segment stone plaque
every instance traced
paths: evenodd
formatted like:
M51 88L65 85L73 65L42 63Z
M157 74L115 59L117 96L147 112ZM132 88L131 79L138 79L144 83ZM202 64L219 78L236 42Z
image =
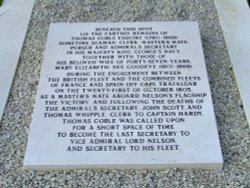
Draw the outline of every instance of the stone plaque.
M35 106L24 163L24 168L43 169L89 168L114 168L123 169L134 168L139 169L150 168L163 169L169 167L188 168L221 169L223 163L212 102L202 48L198 26L196 22L147 22L145 23L59 23L51 24L48 39Z

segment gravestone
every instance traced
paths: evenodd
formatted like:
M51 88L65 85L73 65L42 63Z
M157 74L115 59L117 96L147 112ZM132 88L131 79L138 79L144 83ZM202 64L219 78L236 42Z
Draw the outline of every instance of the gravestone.
M145 23L55 23L50 26L47 44L30 132L24 163L25 168L39 169L100 168L136 169L149 168L161 169L169 167L213 169L221 169L223 163L213 108L198 26L197 22L147 22Z

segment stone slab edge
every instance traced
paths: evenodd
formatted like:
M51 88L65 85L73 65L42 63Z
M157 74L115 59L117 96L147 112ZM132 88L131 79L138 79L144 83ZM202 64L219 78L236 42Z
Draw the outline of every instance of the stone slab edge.
M250 124L250 89L249 85L250 75L250 31L250 10L248 5L247 0L215 0L215 4L217 9L220 21L226 42L233 68L235 74L243 103L249 126Z
M34 0L19 1L17 0L5 0L0 8L0 35L1 37L0 42L1 46L0 51L0 89L1 93L0 98L0 122L1 122L4 111L7 101L9 93L15 73L23 43L31 15L34 3Z

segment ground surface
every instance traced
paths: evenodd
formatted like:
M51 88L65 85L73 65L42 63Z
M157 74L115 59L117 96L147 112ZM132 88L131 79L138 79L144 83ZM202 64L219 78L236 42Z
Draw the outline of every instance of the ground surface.
M0 187L116 187L211 187L240 187L245 188L250 187L250 135L239 94L226 48L213 1L197 0L188 1L184 0L133 0L84 0L36 0L28 31L21 55L19 64L8 102L0 129ZM153 170L131 170L127 171L109 170L98 170L50 171L38 172L30 170L23 170L22 165L34 103L45 46L49 23L54 22L106 22L129 21L184 21L182 20L198 21L202 39L212 94L221 144L225 163L222 171L187 170L173 169L161 171Z

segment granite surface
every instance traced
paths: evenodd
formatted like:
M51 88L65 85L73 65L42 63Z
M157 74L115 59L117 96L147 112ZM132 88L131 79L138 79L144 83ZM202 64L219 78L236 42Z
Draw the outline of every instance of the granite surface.
M245 188L250 187L250 134L243 108L222 33L213 1L198 0L76 0L37 0L35 4L16 74L7 105L0 127L0 187L115 187L197 187L201 188L212 187L240 187ZM113 22L126 21L130 22L139 21L185 21L183 20L198 21L200 29L215 111L225 165L222 171L168 169L160 171L154 170L76 170L54 171L42 171L24 170L22 166L27 139L40 73L48 30L50 22Z

